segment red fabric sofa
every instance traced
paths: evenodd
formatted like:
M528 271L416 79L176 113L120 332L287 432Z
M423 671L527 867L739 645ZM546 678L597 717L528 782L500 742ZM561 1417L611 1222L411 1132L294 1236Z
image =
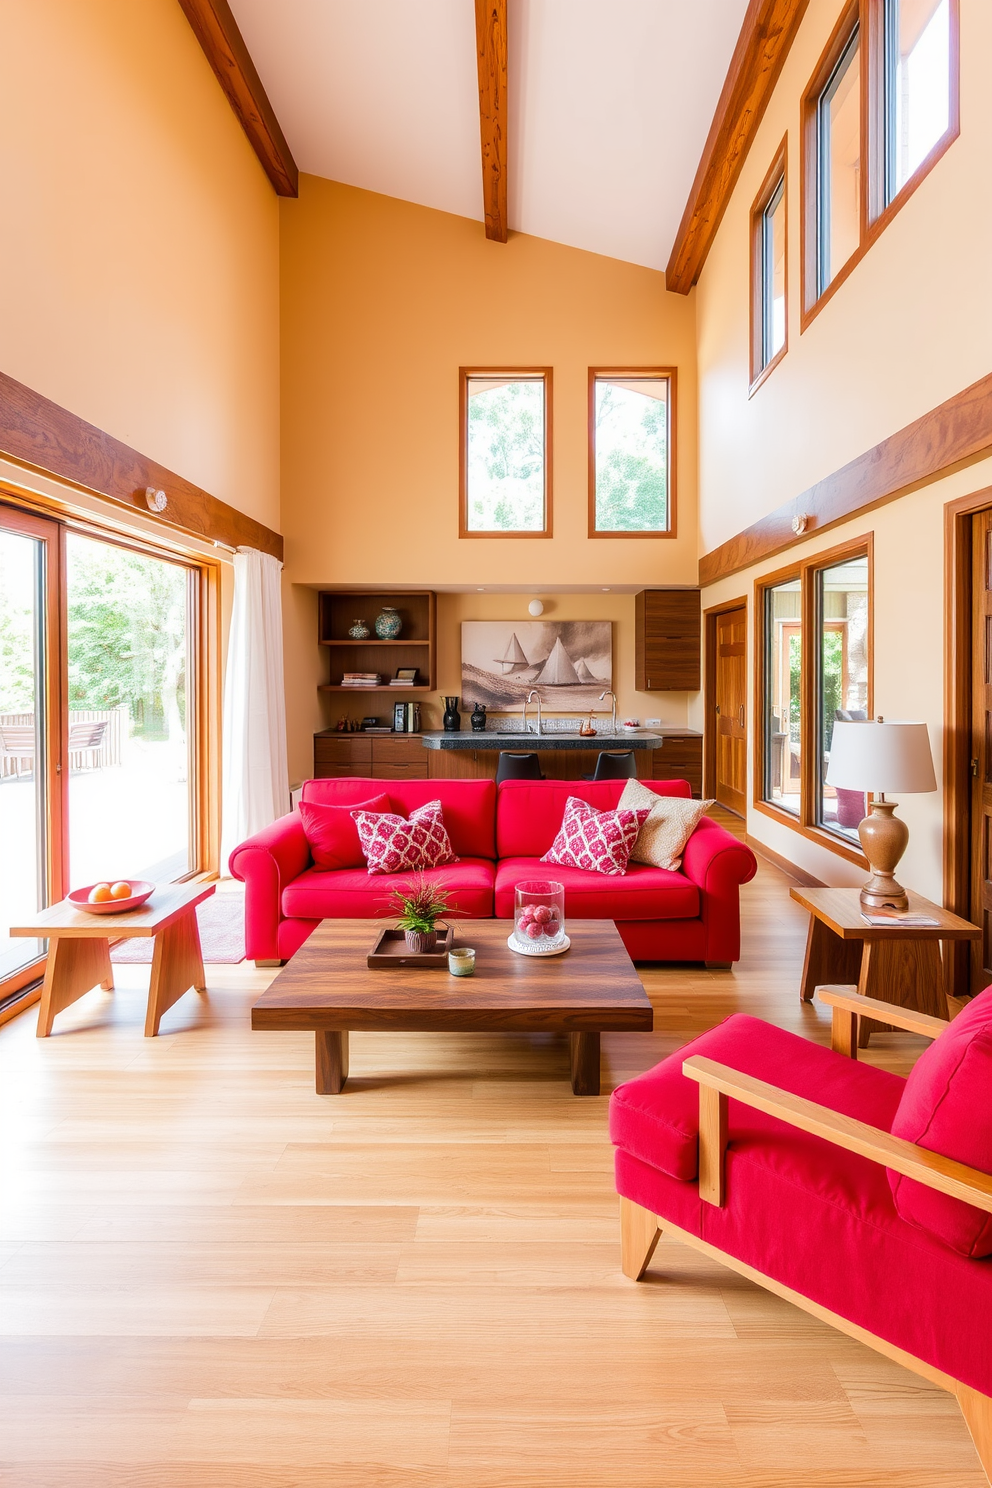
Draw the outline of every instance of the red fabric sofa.
M987 1472L992 1468L992 1182L992 1121L988 1099L992 1070L992 988L977 998L951 1024L855 994L855 988L818 988L818 996L834 1006L834 1049L827 1049L746 1015L735 1015L613 1093L609 1115L621 1212L623 1270L636 1281L645 1273L661 1231L702 1250L953 1392L958 1397ZM857 1062L857 1015L869 1012L881 1021L936 1037L908 1079Z
M519 781L426 780L385 781L361 778L329 778L304 782L302 800L318 804L355 805L387 793L394 809L402 815L432 799L440 799L449 836L459 861L433 871L451 890L453 910L469 918L512 917L514 884L527 877L553 877L566 885L566 916L614 919L632 958L730 964L740 953L739 886L753 877L757 864L750 850L711 819L704 817L686 847L681 872L673 873L633 863L623 878L538 863L560 826L567 797L574 794L600 810L616 806L625 782ZM363 868L324 871L314 866L299 813L294 811L236 848L230 857L230 872L246 884L246 955L258 961L284 961L291 957L323 917L388 917L392 876L367 874ZM659 795L690 796L689 784L683 781L649 782Z

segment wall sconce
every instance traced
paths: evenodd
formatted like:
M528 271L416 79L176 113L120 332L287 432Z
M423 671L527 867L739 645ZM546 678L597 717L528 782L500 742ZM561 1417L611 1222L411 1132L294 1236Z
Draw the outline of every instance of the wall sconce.
M809 519L807 513L801 513L793 517L792 522L792 529L795 534L800 535L806 531Z
M539 599L534 598L530 601L528 605L529 614L534 617L542 615L544 611L544 603Z
M155 487L147 487L144 494L147 506L153 512L159 513L165 509L168 503L168 499L164 490L153 488Z

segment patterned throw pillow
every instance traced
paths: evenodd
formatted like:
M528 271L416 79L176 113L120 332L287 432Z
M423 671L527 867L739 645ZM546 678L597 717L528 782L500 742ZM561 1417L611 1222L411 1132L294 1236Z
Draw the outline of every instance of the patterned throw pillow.
M659 795L634 778L626 782L619 803L619 807L635 809L648 806L650 813L639 834L631 855L631 860L671 871L680 870L683 850L704 815L715 804L714 800L697 800Z
M554 843L541 862L575 867L610 875L626 874L629 857L641 827L649 815L649 808L599 811L577 798L568 797L562 823Z
M444 824L440 800L434 800L414 809L409 820L391 812L375 813L358 809L352 811L369 874L390 874L410 869L427 869L456 861Z

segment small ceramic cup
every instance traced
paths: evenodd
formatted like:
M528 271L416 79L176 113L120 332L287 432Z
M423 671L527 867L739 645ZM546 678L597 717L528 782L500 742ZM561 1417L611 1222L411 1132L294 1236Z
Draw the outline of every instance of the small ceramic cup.
M458 947L448 952L448 969L452 975L460 977L474 975L476 952L473 948Z

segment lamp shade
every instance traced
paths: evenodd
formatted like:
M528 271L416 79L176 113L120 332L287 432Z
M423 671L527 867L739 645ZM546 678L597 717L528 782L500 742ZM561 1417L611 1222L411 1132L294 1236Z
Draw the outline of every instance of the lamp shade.
M826 782L836 788L877 793L923 793L935 791L937 787L926 724L921 722L840 722L834 724Z

